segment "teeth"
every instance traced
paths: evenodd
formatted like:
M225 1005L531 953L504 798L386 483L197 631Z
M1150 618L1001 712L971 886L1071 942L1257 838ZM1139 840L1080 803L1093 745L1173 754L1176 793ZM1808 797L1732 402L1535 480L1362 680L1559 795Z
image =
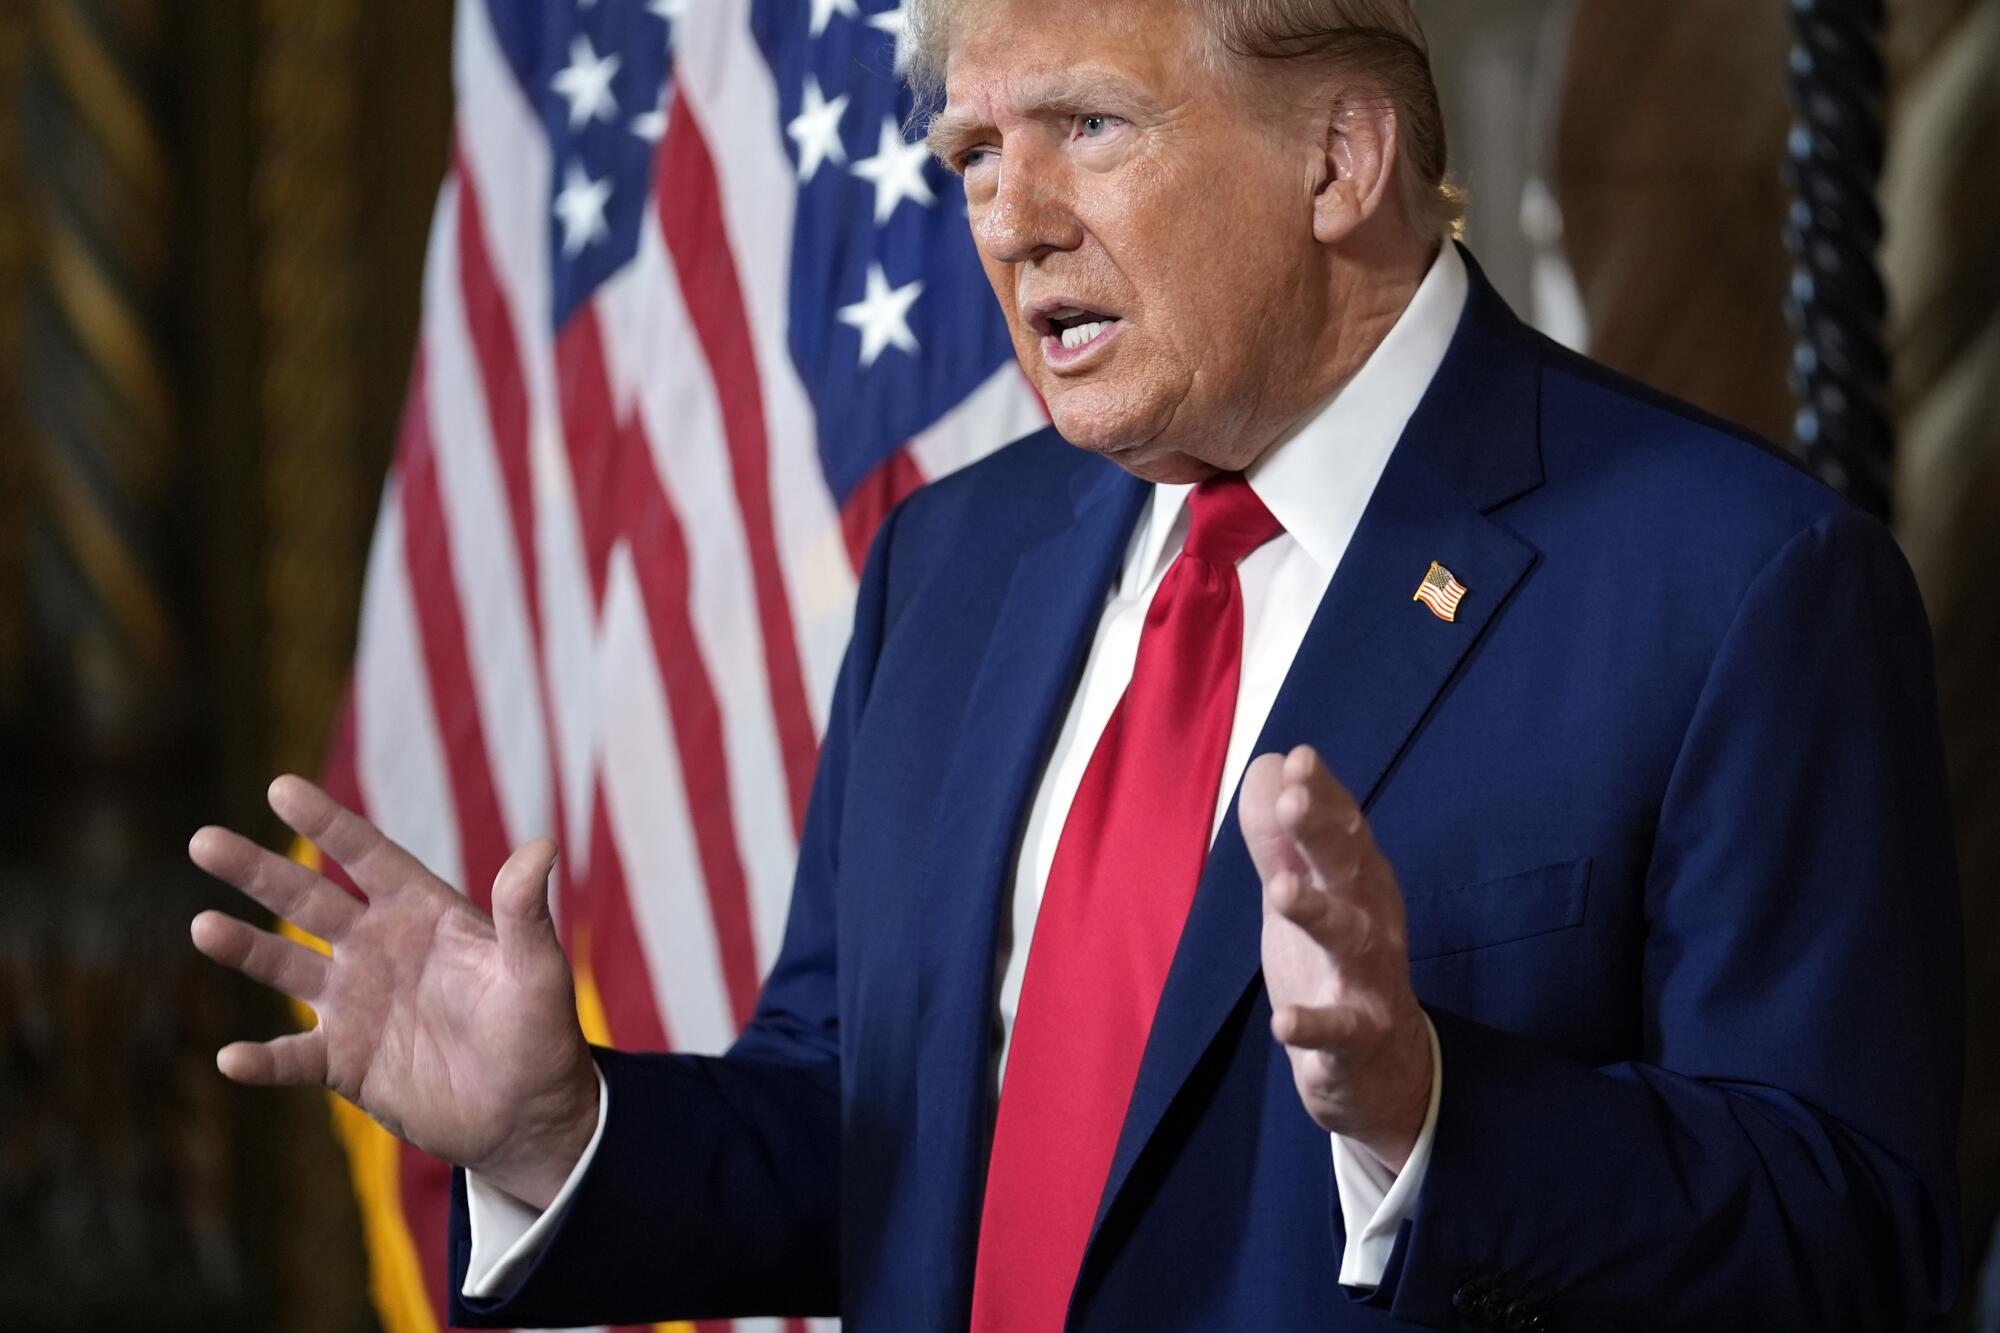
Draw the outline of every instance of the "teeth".
M1061 336L1062 344L1065 349L1073 350L1084 346L1094 340L1105 327L1105 322L1091 322L1066 329Z

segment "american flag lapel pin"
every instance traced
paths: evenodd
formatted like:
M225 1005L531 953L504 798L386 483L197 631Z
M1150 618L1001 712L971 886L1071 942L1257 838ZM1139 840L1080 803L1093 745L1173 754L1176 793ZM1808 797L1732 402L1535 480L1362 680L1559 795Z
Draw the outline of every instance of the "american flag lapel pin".
M1457 609L1469 590L1459 582L1451 572L1439 562L1433 561L1427 574L1412 599L1424 603L1438 618L1448 622L1455 621Z

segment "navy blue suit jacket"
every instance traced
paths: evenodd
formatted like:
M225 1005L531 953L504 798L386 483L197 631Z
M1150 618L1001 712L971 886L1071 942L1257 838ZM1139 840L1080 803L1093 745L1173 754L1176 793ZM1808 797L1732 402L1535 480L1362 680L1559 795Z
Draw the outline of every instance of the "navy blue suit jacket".
M1069 1312L1077 1330L1458 1328L1539 1313L1548 1328L1890 1330L1918 1324L1955 1286L1953 1160L1960 1040L1957 912L1926 618L1890 535L1774 452L1561 350L1518 323L1478 274L1451 351L1391 460L1269 717L1259 753L1312 742L1364 806L1407 900L1413 979L1443 1043L1443 1104L1427 1179L1379 1290L1355 1294L1335 1282L1344 1240L1326 1138L1302 1110L1259 975L1260 888L1233 817L1216 840L1166 986ZM725 1058L599 1053L611 1100L599 1155L540 1259L510 1299L456 1304L460 1323L541 1325L765 1313L842 1313L853 1330L949 1330L967 1322L992 1101L996 941L1020 827L1148 487L1045 431L915 495L885 525L868 560L806 826L787 938L752 1026ZM1411 596L1434 559L1470 588L1455 623L1440 621ZM460 1288L468 1245L461 1192L454 1215L452 1291Z

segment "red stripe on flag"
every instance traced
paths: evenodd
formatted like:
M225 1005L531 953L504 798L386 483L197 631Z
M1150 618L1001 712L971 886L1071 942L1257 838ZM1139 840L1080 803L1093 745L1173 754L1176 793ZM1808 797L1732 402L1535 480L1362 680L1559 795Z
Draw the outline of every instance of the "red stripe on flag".
M544 650L528 406L521 345L510 305L493 268L482 218L479 188L460 142L454 152L458 193L458 281L464 324L472 344L492 445L505 491L518 571L530 631L537 698L540 703L551 796L548 812L559 849L567 845L563 798L562 750ZM560 906L571 892L568 858L558 856L549 892L558 905L558 920L564 919ZM615 892L624 893L622 876Z
M693 327L702 346L717 393L755 589L773 715L783 757L795 831L802 827L818 752L788 593L781 568L771 496L770 455L758 366L737 272L722 214L719 185L711 154L677 84L657 167L660 222Z
M737 845L721 713L690 615L691 581L689 555L679 516L653 465L643 428L635 418L628 426L621 449L621 493L628 507L623 518L664 688L724 978L737 1026L745 1025L754 1012L760 981L749 907L747 881Z
M406 408L401 466L405 559L429 681L433 712L444 747L449 784L454 801L464 892L485 911L490 908L492 880L508 854L508 838L497 797L467 649L465 629L452 568L448 523L441 502L437 465L428 418L428 383L420 356Z
M590 860L581 912L590 919L590 959L598 993L613 1040L622 1050L667 1050L672 1048L650 982L650 976L633 918L622 864L610 828L605 800L601 788L593 795Z
M556 347L564 420L580 433L569 441L574 467L591 469L590 503L580 478L577 489L601 607L605 563L618 539L628 539L658 668L662 676L687 805L733 1015L740 1027L753 1014L759 981L745 875L737 846L720 711L691 619L689 557L680 521L654 466L646 437L635 418L621 435L614 435L614 414L597 311L587 304L559 331Z
M881 522L894 507L924 483L924 477L906 447L892 454L856 486L842 506L841 515L843 534L851 562L857 573L861 570L874 535Z
M530 623L539 631L540 624L529 435L529 412L519 341L511 309L495 277L484 230L476 185L461 144L455 144L454 154L459 191L457 241L458 279L465 322L480 375L485 409L505 491Z
M557 334L554 352L565 444L569 458L583 546L595 603L601 610L609 555L620 535L617 460L618 439L600 327L593 308L586 307L573 315Z

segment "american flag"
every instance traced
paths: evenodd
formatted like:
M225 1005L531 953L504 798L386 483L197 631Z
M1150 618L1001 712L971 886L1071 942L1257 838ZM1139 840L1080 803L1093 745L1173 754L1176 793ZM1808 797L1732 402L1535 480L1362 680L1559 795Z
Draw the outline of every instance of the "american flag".
M1413 597L1413 601L1421 601L1439 618L1448 622L1455 621L1456 611L1469 590L1455 578L1450 571L1439 563L1433 561L1426 576Z
M960 188L905 136L912 100L900 81L903 12L874 0L458 0L455 40L456 138L429 239L421 333L401 435L375 533L349 700L336 732L327 785L482 904L510 847L546 831L563 848L554 892L589 1037L629 1048L720 1051L743 1024L781 940L797 837L852 604L857 564L882 514L916 486L1044 423L972 251ZM339 1117L363 1203L377 1302L391 1333L443 1324L447 1170L347 1111Z

